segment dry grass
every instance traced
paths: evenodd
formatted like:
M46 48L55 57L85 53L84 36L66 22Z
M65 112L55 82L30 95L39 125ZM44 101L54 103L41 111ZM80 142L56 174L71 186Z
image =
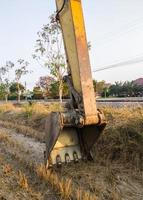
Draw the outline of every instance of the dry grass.
M126 107L120 108L106 107L101 108L104 112L106 116L107 122L107 126L104 132L100 138L93 151L93 153L97 162L99 161L103 164L109 162L118 162L130 165L137 169L143 170L143 116L143 108L141 107Z
M9 137L4 133L6 132L0 131L0 142L5 142L3 143L9 142Z
M108 123L106 128L99 141L94 148L93 152L96 162L102 165L107 165L109 162L111 166L113 162L119 164L128 165L128 168L138 170L143 170L143 107L126 107L120 108L106 107L102 108L106 116ZM34 128L24 126L27 124L33 127L41 127L41 131L43 126L40 124L44 123L43 119L45 119L48 113L52 111L58 111L59 107L57 105L47 107L43 106L36 105L32 105L32 107L24 107L18 112L13 110L11 115L7 112L1 113L1 119L7 120L11 120L11 122L3 121L2 123L9 128L13 128L20 132L24 133L27 136L38 138L39 141L41 139L40 132L33 129ZM46 182L50 183L53 189L61 195L61 199L65 199L90 200L94 200L97 198L88 191L84 191L84 189L74 185L72 179L64 177L64 178L61 177L54 172L46 171L44 166L41 165L35 169L38 177L39 177ZM106 172L105 181L112 187L114 187L115 179L113 172L109 168L107 174ZM0 141L4 141L6 142L9 140L7 136L3 134L0 134ZM113 190L111 195L113 199L119 199L118 194ZM33 171L33 164L27 163L28 167ZM23 159L19 161L24 162ZM15 122L13 125L13 121Z
M12 166L9 164L7 164L3 166L3 171L5 175L7 175L11 173L12 171Z
M39 134L39 131L37 131L34 129L28 126L17 124L19 123L15 123L6 121L0 121L0 126L11 129L15 129L17 133L20 133L26 136L37 139L39 141L43 141L44 139L44 132L40 132Z
M7 112L15 110L15 106L11 103L2 103L4 104L0 104L0 112Z
M70 198L72 195L72 179L63 179L63 178L59 181L58 185L57 185L60 192L62 198L65 199L70 199Z
M62 112L63 110L63 108L62 103L61 105L58 101L57 103L51 103L51 104L46 106L46 107L49 111L50 112Z
M31 105L26 104L19 106L21 107L14 107L10 110L7 110L7 112L0 112L0 115L1 125L8 128L16 129L17 132L20 132L26 135L26 136L33 137L41 141L43 141L44 136L45 122L48 114L53 111L59 111L60 107L60 105L56 103L53 103L49 105L45 105L38 103L34 103ZM4 107L6 106L4 105L3 105Z
M24 189L28 191L29 189L28 181L25 175L26 174L23 174L20 170L18 173L18 180L19 178L18 182L19 186Z
M49 112L50 111L46 108L47 107L42 104L38 103L35 103L31 105L27 104L23 105L22 110L21 108L21 112L26 113L24 114L28 117L30 117L36 114L40 115L43 114L48 114Z
M82 189L80 188L79 187L76 191L76 196L77 200L81 200L82 198Z
M141 106L137 106L139 107L135 106L130 107L124 106L119 108L107 106L103 106L102 109L103 112L105 113L107 121L108 121L108 125L110 123L110 126L114 126L127 124L128 122L132 122L134 119L134 123L136 123L141 122L139 121L143 119L143 107ZM111 122L114 122L114 124L112 123Z
M41 164L41 165L37 167L37 170L36 170L39 177L40 177L46 181L50 183L55 190L60 192L60 197L61 195L62 199L69 199L72 194L71 184L71 182L72 184L71 179L66 180L62 179L60 180L56 173L49 170L46 170L45 166Z
M20 107L9 104L7 106L9 105L9 110L8 108L6 112L5 106L7 105L3 104L1 106L3 111L0 112L0 125L6 128L14 129L17 131L16 132L24 134L26 136L34 138L38 140L39 141L43 142L44 140L45 133L44 132L45 128L45 124L46 120L48 114L53 111L54 112L61 110L63 110L62 109L59 103L52 103L48 105L44 105L40 103L33 103L32 105L26 104L20 105ZM10 107L11 105L12 105L12 107Z
M108 161L118 161L124 163L129 163L134 165L134 167L142 169L143 167L143 163L142 159L143 155L143 109L141 106L137 107L127 107L125 106L121 108L117 108L108 106L105 106L101 108L105 114L108 123L106 128L103 134L93 150L93 155L95 155L95 160L104 164ZM1 120L0 125L5 127L14 129L18 132L30 137L33 137L42 142L44 138L44 131L46 118L49 112L54 111L60 111L62 108L59 103L52 103L46 106L40 103L35 103L31 105L25 104L19 108L15 107L11 104L2 104L0 109L4 111L0 113L0 118Z
M85 189L82 188L78 188L76 191L76 200L97 200L97 197L96 196L89 193L89 192L83 190Z
M0 142L2 143L3 142L6 146L10 145L12 147L16 149L18 148L20 151L23 147L22 148L22 144L21 144L16 141L12 139L8 133L9 132L3 131L1 131L0 134Z
M134 167L142 169L143 167L143 163L142 159L143 155L143 109L141 106L137 107L128 107L116 108L105 106L101 108L105 114L108 123L106 128L103 134L93 150L93 154L95 155L95 159L99 162L116 161L120 161L123 163L129 163L134 165ZM44 137L44 133L45 121L47 116L49 112L54 111L59 111L62 109L60 103L52 103L46 106L40 103L35 103L31 105L25 104L19 108L15 107L11 104L6 104L0 105L1 110L0 117L1 120L0 125L5 127L14 129L18 132L22 133L27 136L35 138L40 141L43 141Z
M52 185L52 188L59 192L62 199L66 199L66 200L70 199L83 200L95 200L97 199L95 195L90 194L89 192L84 190L83 188L78 188L80 187L75 186L71 178L62 177L62 178L55 173L54 171L46 170L44 165L41 164L41 165L37 167L36 171L38 176L42 179L46 181Z
M83 194L82 199L87 200L97 200L97 197L94 195L92 195L88 192L84 191Z
M26 104L23 105L21 109L21 112L25 113L28 117L31 117L35 115L46 115L51 112L59 112L63 110L62 106L58 103L53 103L46 105L45 105L41 103L33 103L32 105Z

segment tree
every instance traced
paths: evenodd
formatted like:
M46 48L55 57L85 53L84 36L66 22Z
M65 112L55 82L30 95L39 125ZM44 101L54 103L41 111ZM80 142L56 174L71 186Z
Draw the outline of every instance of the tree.
M2 99L5 99L6 103L8 99L8 93L6 89L6 85L3 83L1 83L0 86L0 99L4 100Z
M138 97L136 96L143 96L143 85L139 85L135 83L134 84L133 86L134 96Z
M115 82L115 84L111 85L109 89L109 94L112 96L120 97L121 96L122 88L123 83L121 82Z
M70 96L70 94L68 86L64 81L63 86L63 97L65 98L69 98Z
M132 82L127 81L125 82L124 82L122 86L122 90L123 96L132 96L130 97L134 96L134 88L133 90L134 86L134 83Z
M6 77L0 85L1 89L0 93L1 91L2 96L4 96L6 103L8 100L8 96L10 92L9 90L11 83Z
M40 76L38 83L36 85L41 88L42 91L45 97L48 97L50 94L50 89L52 84L55 83L55 79L49 76L42 76L41 78Z
M0 91L2 99L4 97L5 97L5 101L7 102L9 93L10 92L9 90L11 83L11 81L9 79L9 73L10 71L14 66L13 62L9 61L7 61L5 65L3 65L0 69Z
M17 93L18 89L18 86L20 89L22 93L23 93L25 89L25 87L20 83L19 82L19 87L18 85L17 82L12 82L10 88L10 92L13 93Z
M33 98L36 99L43 99L43 93L40 87L39 86L35 86L33 89Z
M62 101L63 81L63 75L65 74L66 68L66 60L65 55L62 38L61 27L59 22L57 21L56 20L55 15L51 15L49 19L50 19L50 23L46 25L43 26L42 30L38 32L38 40L36 40L36 46L35 53L33 56L33 58L37 60L40 64L41 65L47 67L51 76L59 83L58 88L58 90L60 101Z
M18 89L19 86L21 93L21 96L23 96L25 89L25 88L20 82L18 87L18 85L17 82L12 82L9 89L10 92L9 99L14 100L16 100L18 96L18 91L17 93Z
M17 100L19 104L20 102L21 93L20 84L20 80L22 76L28 74L26 73L31 72L27 70L27 65L28 67L29 63L23 59L19 59L18 61L17 59L17 69L15 69L15 80L17 84L17 91L18 99Z
M109 93L111 96L122 97L127 97L142 96L143 92L143 87L142 85L138 85L135 83L133 82L135 81L128 82L130 81L126 81L124 82L115 82L115 84L111 85L109 89Z
M55 82L51 84L50 89L50 97L53 98L58 98L59 93L59 89L58 82Z
M102 98L103 96L104 98L109 97L109 88L108 87L104 87L102 92L101 94Z
M94 90L95 90L97 94L102 95L102 94L105 90L105 88L107 88L106 84L104 80L98 82L94 80L93 81Z
M44 76L40 77L38 82L37 82L36 86L40 88L43 93L44 98L45 97L54 98L58 98L59 96L59 82L55 80L55 79L49 76ZM63 86L63 95L61 96L66 97L70 96L69 95L69 92L67 84L64 81Z

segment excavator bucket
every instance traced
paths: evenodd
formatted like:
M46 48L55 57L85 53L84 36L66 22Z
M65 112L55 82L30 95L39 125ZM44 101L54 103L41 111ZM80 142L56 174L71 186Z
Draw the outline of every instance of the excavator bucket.
M91 125L80 127L82 128L71 126L65 126L64 128L63 123L61 117L61 113L52 113L47 117L46 128L46 134L45 139L46 143L45 160L45 164L47 168L52 166L54 165L61 166L63 162L64 163L77 162L82 159L85 160L93 160L91 153L91 150L93 146L96 142L104 128L106 124L105 123L101 125Z
M66 163L67 163L78 158L79 159L81 159L81 154L78 137L77 132L75 128L68 127L64 127L62 126L60 113L52 113L48 116L46 124L46 148L45 159L45 163L47 167L57 164L59 167L63 162Z

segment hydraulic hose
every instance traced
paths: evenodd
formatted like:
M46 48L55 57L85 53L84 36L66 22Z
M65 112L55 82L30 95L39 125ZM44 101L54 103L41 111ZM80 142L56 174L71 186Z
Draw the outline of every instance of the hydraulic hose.
M56 20L59 20L59 15L62 11L63 10L65 5L67 1L68 0L64 0L61 8L59 9L61 10L57 10L56 16Z

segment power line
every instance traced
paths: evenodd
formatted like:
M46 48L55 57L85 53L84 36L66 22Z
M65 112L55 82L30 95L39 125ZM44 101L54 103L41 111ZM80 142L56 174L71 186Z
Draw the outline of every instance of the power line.
M143 23L143 18L136 18L133 22L133 20L128 23L122 25L118 28L118 32L116 33L115 33L112 31L107 32L102 35L102 36L98 39L102 41L103 40L107 37L111 37L121 33L131 28L142 25Z
M117 32L119 33L114 33L110 32L110 34L106 34L104 37L103 36L101 40L100 38L98 43L97 41L97 45L101 46L100 45L104 46L102 45L108 45L106 44L112 42L112 41L117 39L117 40L124 36L129 35L127 34L133 31L137 31L135 30L140 29L140 31L143 27L143 21L140 22L142 23L137 24L139 23L135 23L131 25L129 25L127 24L126 28L122 29L122 27L120 31Z
M121 67L125 65L129 65L138 63L143 62L143 57L139 57L137 58L136 58L124 61L114 64L102 67L99 67L95 70L92 72L97 72L109 69L114 68Z

